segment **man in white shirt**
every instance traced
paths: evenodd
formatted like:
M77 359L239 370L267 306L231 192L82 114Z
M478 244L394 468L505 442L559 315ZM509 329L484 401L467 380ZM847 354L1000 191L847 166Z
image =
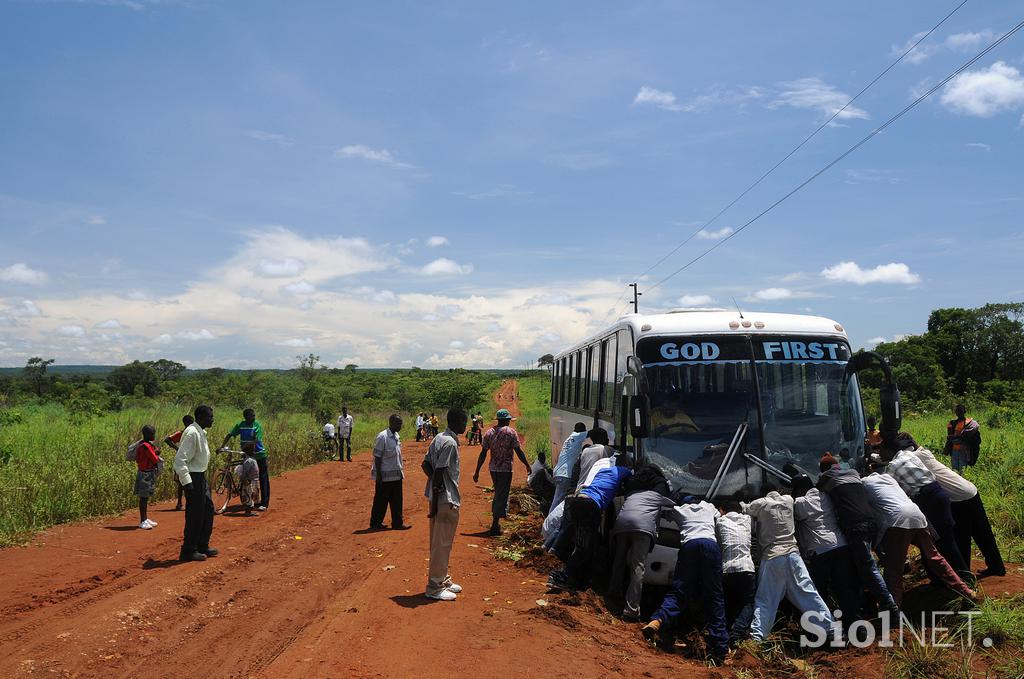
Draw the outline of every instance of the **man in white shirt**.
M715 535L715 524L718 511L712 504L687 495L682 504L662 513L680 527L680 545L671 590L666 594L660 607L642 631L647 640L653 640L659 634L671 633L679 620L687 603L699 600L706 625L706 638L712 661L717 664L725 660L729 645L729 636L727 632L722 581L722 555Z
M743 511L754 519L761 552L760 576L755 601L754 617L751 626L751 635L755 640L762 641L768 637L774 624L779 604L784 596L802 613L811 611L817 614L816 623L829 630L835 620L814 585L804 563L800 557L798 545L795 537L794 500L790 495L782 495L773 490L764 497L742 505Z
M884 577L889 590L897 605L902 602L904 568L909 547L912 543L920 550L923 563L930 574L951 590L969 599L974 599L976 595L955 572L938 551L928 528L927 520L921 510L911 500L892 476L875 472L865 477L863 481L882 532L880 543L884 554Z
M206 429L212 426L214 419L212 407L201 405L194 410L195 421L184 430L173 463L174 470L183 488L186 501L184 535L179 557L180 561L204 561L209 557L215 556L218 552L209 545L214 519L214 508L206 475L210 454Z
M393 413L389 418L389 427L378 434L373 447L373 466L371 470L371 477L375 482L375 491L371 510L370 529L375 530L385 529L383 523L386 511L390 506L392 526L396 530L406 530L412 527L404 523L403 512L403 486L404 472L399 433L403 423L401 417Z
M715 528L716 536L722 555L723 587L726 619L731 644L735 645L748 636L753 615L756 590L756 570L752 555L753 522L751 517L739 512L739 503L728 502L721 505L721 515L716 518Z
M956 546L968 567L971 562L971 541L976 542L986 562L986 568L979 573L979 577L994 576L1004 576L1006 572L1004 563L978 490L974 484L938 460L930 450L920 447L909 434L901 433L896 440L900 448L912 450L926 467L933 473L937 481L948 494L951 501L951 512L955 522L954 531Z
M347 407L342 407L342 415L338 417L337 431L339 451L339 462L344 461L347 448L347 461L352 462L351 451L351 438L354 425L354 419L348 412Z
M798 543L812 580L821 597L827 601L830 596L833 604L841 611L841 620L845 628L860 619L860 603L859 578L850 547L838 523L834 507L828 494L818 490L806 474L798 474L791 479L794 499L794 515L797 531Z
M454 409L448 411L447 418L448 429L433 439L424 458L422 467L428 478L425 494L430 503L430 551L428 580L425 594L427 598L444 601L454 601L463 588L452 582L449 571L450 555L458 523L461 498L459 487L460 463L458 436L465 433L468 417L463 410Z
M587 431L585 423L579 422L574 427L574 431L563 443L558 455L553 471L553 475L555 486L555 493L552 500L551 507L557 506L574 489L570 488L572 473L579 457L584 443L587 438Z

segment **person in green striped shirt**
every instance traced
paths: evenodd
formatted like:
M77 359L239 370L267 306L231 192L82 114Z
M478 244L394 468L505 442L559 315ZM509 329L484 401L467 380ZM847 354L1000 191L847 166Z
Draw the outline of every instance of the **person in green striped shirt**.
M268 464L267 450L264 444L264 435L261 423L256 419L255 412L251 407L243 410L243 420L235 425L225 438L221 448L226 448L232 438L239 436L241 443L254 442L255 446L254 456L259 469L260 505L256 508L260 511L265 511L269 508L270 494L269 469Z

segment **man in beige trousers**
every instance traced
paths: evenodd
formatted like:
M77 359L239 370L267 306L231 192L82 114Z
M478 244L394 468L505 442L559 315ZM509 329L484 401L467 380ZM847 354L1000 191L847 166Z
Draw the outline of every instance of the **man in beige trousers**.
M427 598L443 601L454 601L462 590L461 586L452 582L448 569L451 549L458 523L461 500L459 489L460 463L458 437L466 431L468 416L461 409L450 409L447 414L447 430L434 437L424 457L422 468L428 478L425 494L430 503L430 558L428 580L425 593Z

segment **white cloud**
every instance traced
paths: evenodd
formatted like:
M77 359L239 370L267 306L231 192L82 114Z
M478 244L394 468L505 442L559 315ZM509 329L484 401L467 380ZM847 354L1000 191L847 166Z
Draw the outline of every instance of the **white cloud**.
M285 292L300 296L309 295L316 291L316 287L307 281L305 280L299 280L283 286L281 289Z
M99 215L93 215L86 218L86 223L90 225L102 225L106 224L106 219Z
M710 240L719 240L730 236L734 230L730 227L723 227L716 231L706 231L704 228L697 232L696 236L701 239Z
M193 330L182 331L175 334L174 338L188 341L207 341L216 339L216 335L204 328L197 331Z
M307 336L302 338L293 338L277 342L277 346L282 346L294 348L309 348L313 346L313 340Z
M93 326L98 329L119 329L123 327L119 321L115 319L109 319L96 324Z
M634 99L634 104L645 105L652 105L664 110L675 111L680 111L684 109L677 102L675 94L670 91L664 91L644 85L640 89Z
M726 88L717 84L706 93L694 97L679 105L681 110L687 112L702 112L719 106L734 105L744 106L747 102L760 99L766 95L764 89L757 87Z
M449 347L453 349L460 349L464 348L465 344L462 340L453 340L449 343Z
M165 345L173 343L173 337L169 334L164 333L158 336L153 339L152 342L158 344Z
M16 263L5 268L0 268L0 282L4 282L31 285L40 285L44 283L48 280L48 274L40 270L34 269L23 263Z
M790 299L795 296L793 291L787 288L777 287L772 287L756 291L751 298L756 301L774 301Z
M976 142L972 142L964 144L969 148L973 148L985 151L991 151L992 146L986 143Z
M461 265L454 261L446 258L438 258L419 269L419 273L429 276L450 275L462 275L470 273L474 270L472 265Z
M42 312L36 304L29 300L24 300L17 304L4 310L6 314L12 317L38 317L42 315Z
M846 261L827 268L821 271L821 276L831 281L852 283L858 285L863 285L875 283L912 285L917 283L921 280L919 275L911 272L907 264L901 263L891 263L877 266L871 269L862 269L856 262Z
M887 341L887 338L879 336L880 337L874 337L867 340L866 345L869 346L875 346L879 344Z
M380 290L367 286L360 286L350 290L351 296L363 299L376 304L381 304L392 305L398 302L398 297L392 290Z
M257 269L262 276L273 278L297 276L305 270L306 266L304 262L298 259L290 257L280 259L271 259L263 260L258 264Z
M994 37L992 29L984 29L977 32L968 32L952 34L940 41L930 38L919 45L904 58L904 63L917 64L922 63L933 56L943 51L964 52L975 51L984 44L991 42ZM912 36L903 46L893 45L889 56L897 57L904 53L926 34L926 32L920 32Z
M699 307L708 305L714 303L714 298L709 295L703 294L699 295L685 295L677 299L677 303L682 307Z
M432 236L427 239L426 243L428 247L436 248L441 246L448 245L449 241L446 237L442 236Z
M388 149L375 149L362 144L353 144L341 147L335 151L335 157L342 158L354 158L382 164L398 168L413 168L411 164L398 161Z
M809 77L788 82L780 83L780 90L770 104L768 108L777 108L785 106L801 109L816 110L827 116L831 116L841 109L852 98L845 93L826 83L822 79L815 77ZM844 109L837 115L837 120L870 119L869 114L864 110L851 105Z
M1002 112L1016 109L1024 105L1024 79L1018 69L999 60L987 68L963 72L946 85L939 101L949 109L961 114L987 118Z
M85 329L79 325L62 325L57 328L57 333L66 337L81 338L85 336Z

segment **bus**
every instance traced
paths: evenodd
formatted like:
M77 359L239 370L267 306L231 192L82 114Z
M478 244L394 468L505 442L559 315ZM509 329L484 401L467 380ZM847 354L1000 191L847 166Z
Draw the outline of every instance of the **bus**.
M876 358L891 384L882 390L883 433L894 437L899 425L898 393L887 367L876 354L866 352L853 356L844 327L833 320L817 316L716 309L681 309L658 314L627 314L607 328L553 357L550 428L553 453L558 451L577 422L606 430L615 449L633 456L637 463L650 462L662 468L674 492L717 501L731 500L748 501L785 487L793 474L804 473L816 481L822 454L830 453L844 466L863 470L865 459L865 416L856 372L869 365L864 355ZM667 582L676 558L656 546L650 575Z

